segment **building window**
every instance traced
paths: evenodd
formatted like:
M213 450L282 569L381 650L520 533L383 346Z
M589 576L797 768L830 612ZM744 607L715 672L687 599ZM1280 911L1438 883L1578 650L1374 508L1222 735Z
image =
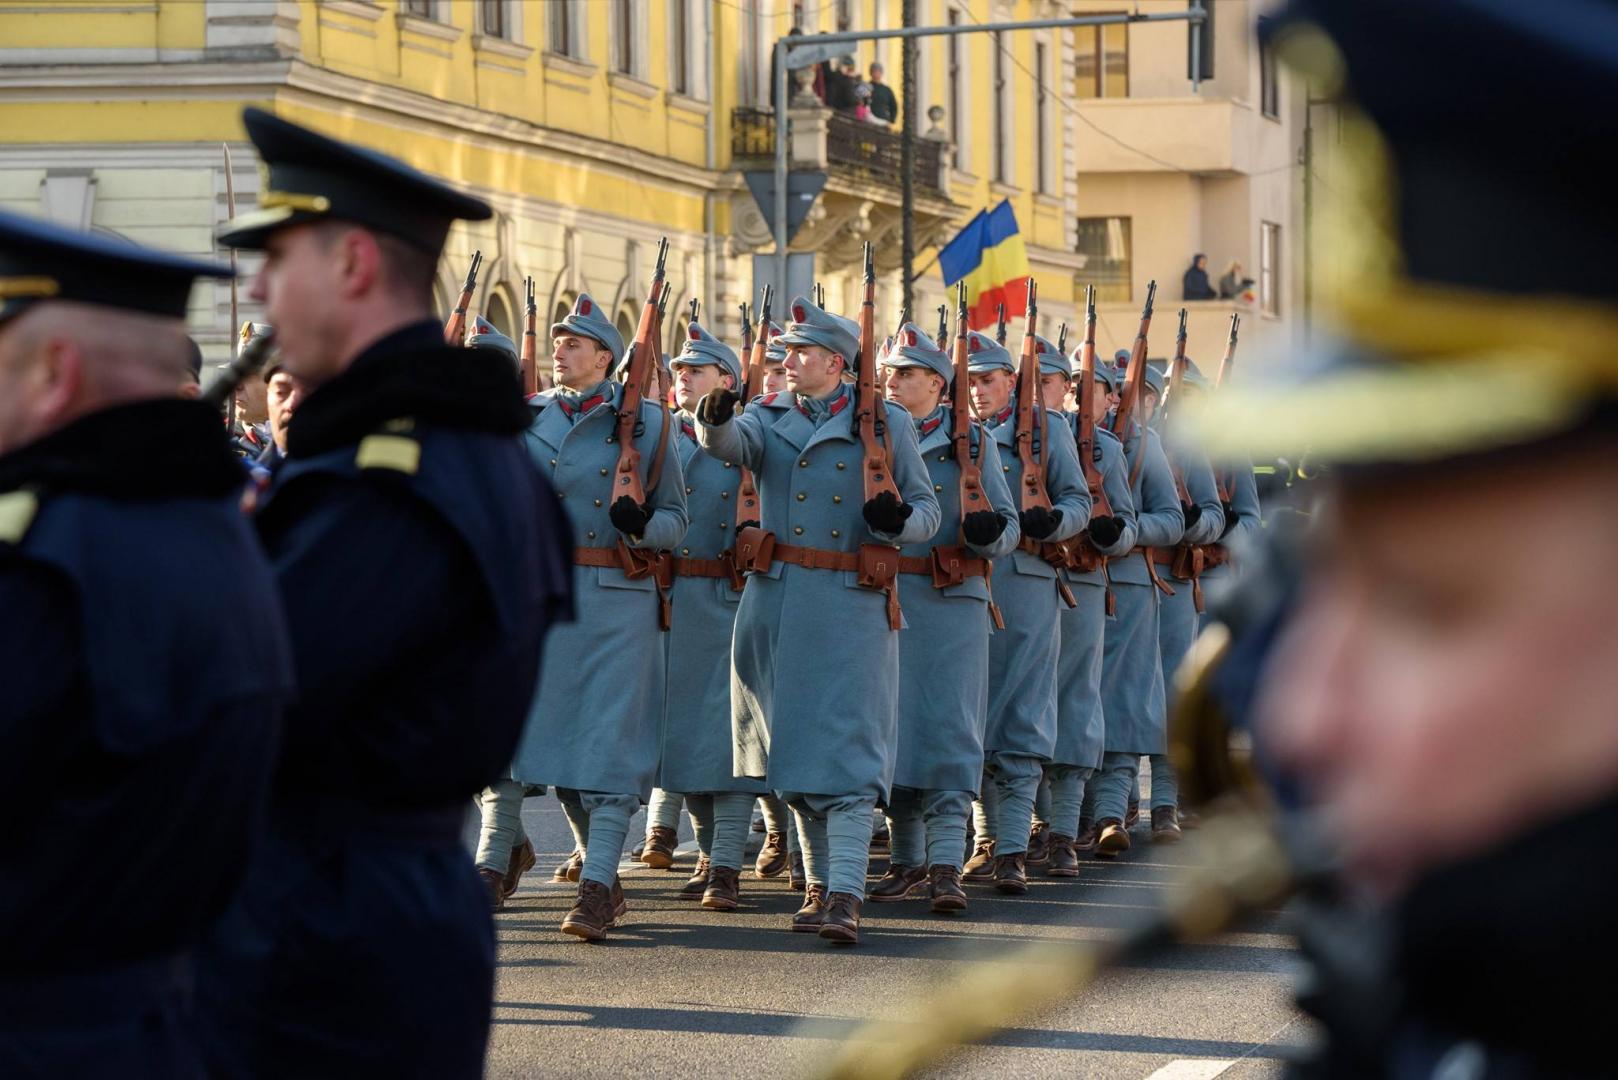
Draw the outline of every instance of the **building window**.
M1269 222L1261 222L1260 263L1259 267L1260 305L1265 315L1280 316L1280 281L1281 225Z
M1036 163L1036 189L1041 193L1047 193L1049 189L1048 173L1049 169L1049 147L1047 55L1049 50L1044 42L1035 42L1035 71Z
M513 36L510 16L507 0L480 0L480 31L483 36L510 40Z
M1075 46L1075 92L1079 98L1119 98L1128 96L1129 76L1128 53L1128 24L1107 25L1077 28Z
M671 28L671 38L670 89L677 94L692 96L692 41L690 0L669 0L672 23Z
M762 85L765 77L765 65L761 62L765 47L761 39L764 31L764 21L759 10L759 0L748 0L743 10L743 53L741 61L742 104L758 107L772 98L773 87Z
M1187 78L1191 78L1193 74L1204 80L1212 78L1214 73L1214 42L1215 4L1205 0L1188 0L1188 7L1195 8L1200 7L1206 12L1199 36L1191 33L1191 26L1187 24L1188 40ZM1192 46L1199 42L1200 46L1194 53Z
M507 286L501 285L491 290L486 302L483 316L500 332L516 342L519 338L522 332L514 317L512 303L507 299L508 291Z
M614 70L632 76L638 74L638 60L636 44L636 24L633 0L612 0L612 6L614 55L613 60Z
M1082 283L1095 285L1099 301L1132 302L1132 219L1128 217L1093 217L1077 219L1077 252L1086 257L1081 274Z
M1010 158L1008 145L1006 105L1008 96L1006 65L1002 31L991 32L991 45L993 56L992 107L991 116L993 124L992 140L993 146L993 164L992 179L999 183L1010 183Z
M1261 112L1267 118L1279 120L1279 92L1277 62L1273 47L1266 44L1260 46L1259 62L1260 66L1260 90Z
M572 0L556 0L546 5L547 21L547 47L550 52L560 55L574 57L578 55L576 44L576 26Z
M845 32L851 30L853 26L853 16L851 0L836 0L835 7L835 15L836 31Z
M953 167L964 172L967 160L964 144L968 127L966 103L964 96L965 82L963 67L963 47L961 34L951 34L946 36L947 44L947 71L951 134L953 146ZM959 10L952 8L947 12L947 22L951 27L960 25L961 19Z
M402 7L404 14L425 19L434 19L433 0L403 0Z

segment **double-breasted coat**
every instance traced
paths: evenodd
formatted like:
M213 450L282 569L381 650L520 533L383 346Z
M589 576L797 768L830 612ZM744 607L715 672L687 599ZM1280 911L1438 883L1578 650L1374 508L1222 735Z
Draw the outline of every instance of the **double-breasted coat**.
M666 637L667 672L658 786L667 791L691 794L734 791L764 793L762 780L736 775L733 766L730 688L732 634L742 594L727 578L675 576L671 628ZM734 461L710 457L700 451L692 419L683 413L677 417L676 438L691 525L675 554L682 558L714 560L734 544L741 467Z
M909 626L900 636L898 750L893 785L922 790L977 791L981 777L988 698L991 625L988 606L994 582L975 576L941 590L926 576L904 573L900 578L900 595ZM903 555L929 559L934 546L960 543L960 470L953 441L954 425L950 410L941 406L930 415L915 422L920 450L941 510L941 525L935 538L903 546ZM1017 510L1003 473L997 443L973 422L971 437L990 508L1006 522L1005 529L993 543L984 547L965 545L972 554L992 560L1007 555L1020 540Z
M1052 759L1057 739L1057 668L1060 651L1060 610L1064 605L1058 586L1058 571L1043 558L1018 548L995 560L994 586L1006 628L991 637L990 697L984 746L986 761L1004 773L1022 775ZM1044 414L1046 489L1051 505L1063 515L1056 531L1042 541L1067 540L1087 528L1091 503L1078 458L1072 430L1061 413L1047 410ZM1020 491L1022 468L1015 441L1015 401L985 425L994 435L1009 491Z
M546 640L539 686L512 769L512 777L524 783L648 798L657 771L665 681L665 652L656 583L649 577L628 578L620 567L573 566L574 622L555 628ZM581 396L554 389L535 396L536 416L523 438L531 459L550 480L572 522L574 543L585 548L613 548L621 538L634 548L665 550L679 545L689 525L680 457L671 439L657 484L645 490L651 517L641 537L623 537L608 518L618 457L617 424L624 386L609 381ZM643 483L647 482L666 414L652 402L642 402L640 432L636 437Z
M897 739L899 635L889 627L886 596L858 585L856 573L815 569L776 561L765 571L750 575L739 607L732 649L731 703L736 774L764 779L770 790L822 795L868 795L886 801L892 780ZM905 410L887 403L886 436L893 480L911 513L898 535L874 533L863 518L862 447L854 426L853 387L843 386L835 399L814 406L829 413L817 424L791 394L764 395L723 425L697 424L697 437L705 452L752 469L758 486L764 522L782 543L853 553L864 543L899 545L927 541L939 530L939 506L918 449L914 425Z
M1224 531L1225 517L1212 470L1205 455L1192 446L1176 441L1172 437L1165 450L1173 471L1178 474L1184 486L1185 497L1201 511L1197 520L1185 528L1181 543L1206 544L1217 540ZM1171 690L1174 675L1197 633L1199 620L1195 599L1196 589L1191 581L1172 575L1170 568L1160 566L1159 570L1167 584L1174 590L1173 595L1163 595L1160 602L1159 635L1160 653L1166 693Z
M1076 601L1075 608L1060 607L1061 641L1057 679L1058 735L1052 761L1057 764L1089 768L1099 767L1105 743L1105 727L1101 694L1102 661L1105 634L1111 629L1106 612L1107 573L1099 568L1084 574L1068 568L1061 571ZM1111 545L1096 549L1109 558L1124 558L1136 543L1137 526L1122 445L1111 433L1098 427L1095 432L1093 455L1112 514L1124 523L1118 539ZM1068 414L1077 440L1077 414Z
M1138 456L1145 455L1130 490L1137 517L1137 548L1127 556L1108 562L1115 601L1115 616L1107 627L1103 651L1102 700L1106 731L1106 752L1166 753L1166 711L1159 639L1159 599L1149 571L1149 547L1173 547L1184 532L1184 519L1169 466L1156 433L1138 427L1124 446L1126 469L1133 473Z

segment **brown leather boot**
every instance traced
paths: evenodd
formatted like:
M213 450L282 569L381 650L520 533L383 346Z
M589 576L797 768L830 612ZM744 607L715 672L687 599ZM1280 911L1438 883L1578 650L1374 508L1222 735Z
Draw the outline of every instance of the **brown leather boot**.
M709 872L708 885L701 898L701 905L704 909L727 912L735 911L739 904L739 871L728 867L713 866Z
M522 843L512 850L506 873L502 877L502 892L504 897L510 897L516 890L523 875L535 865L536 859L535 851L531 842L526 839Z
M1131 845L1129 833L1121 821L1115 818L1099 819L1096 824L1098 835L1095 851L1096 857L1113 858L1123 852L1128 851Z
M994 857L992 876L996 891L1009 894L1024 894L1027 890L1027 881L1024 857L1023 853L1008 854Z
M804 892L807 886L806 874L802 852L791 852L789 862L789 888L799 892Z
M1079 853L1090 853L1094 851L1097 840L1098 831L1093 821L1081 819L1074 843L1075 851Z
M1049 852L1049 829L1047 824L1042 822L1034 825L1030 831L1027 849L1025 855L1025 866L1029 869L1041 868L1045 866L1048 860Z
M887 902L900 901L921 895L917 890L928 881L928 871L921 867L908 867L901 865L890 865L889 869L877 883L868 890L867 899L872 902Z
M821 926L826 909L826 895L824 885L807 885L803 906L793 915L791 929L795 932L804 932L817 933Z
M563 920L560 928L562 932L588 941L596 941L604 939L615 918L615 904L611 887L589 879L580 881L578 895L575 905Z
M764 842L759 851L754 868L756 876L761 879L774 879L788 868L788 850L785 832L766 832Z
M1180 841L1183 834L1177 819L1177 810L1173 807L1154 807L1151 812L1152 841L1159 843L1176 843Z
M678 843L678 835L677 830L661 826L654 826L648 835L644 849L640 856L641 862L653 869L668 869L673 865L675 849Z
M576 849L553 871L552 882L579 882L584 856L583 852Z
M993 880L993 871L995 840L977 840L973 855L965 863L961 880L968 882L987 882Z
M931 910L936 913L951 913L965 910L967 906L967 897L961 886L961 874L955 867L943 864L936 864L928 870L931 902Z
M699 855L698 861L692 875L679 891L679 897L687 899L701 899L705 894L708 887L712 871L710 859L706 856Z
M828 896L819 933L820 937L836 944L857 944L862 899L852 894L843 892L834 892Z
M478 876L488 895L491 911L500 911L504 906L506 895L503 890L503 876L499 871L484 867L478 867L477 872Z
M1050 837L1049 859L1045 871L1045 876L1070 878L1079 876L1079 865L1073 840L1060 834L1052 833Z
M614 925L626 915L628 910L627 901L622 888L620 879L615 875L610 894Z

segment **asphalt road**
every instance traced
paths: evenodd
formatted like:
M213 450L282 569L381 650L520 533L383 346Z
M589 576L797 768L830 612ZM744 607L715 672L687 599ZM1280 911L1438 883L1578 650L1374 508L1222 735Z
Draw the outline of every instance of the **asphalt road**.
M1134 850L1114 863L1085 859L1079 880L1033 879L1025 897L1003 897L984 886L968 886L970 909L960 917L932 916L922 901L865 906L860 946L841 949L786 927L799 901L784 879L761 881L744 874L740 911L721 915L675 897L694 857L683 855L674 872L627 868L622 878L631 911L604 943L584 944L557 931L577 887L550 883L550 872L572 846L558 803L549 797L529 799L523 815L540 860L497 920L500 945L489 1077L801 1076L861 1019L892 1014L914 995L970 970L971 957L1032 943L1103 936L1162 891L1162 877L1197 858L1195 832L1179 847L1154 845L1138 830ZM1290 1002L1292 951L1284 914L1274 912L1210 943L1186 946L1104 975L1091 991L951 1058L933 1076L1160 1078L1164 1080L1274 1076L1287 1045L1307 1040L1307 1026ZM644 831L638 816L631 837Z

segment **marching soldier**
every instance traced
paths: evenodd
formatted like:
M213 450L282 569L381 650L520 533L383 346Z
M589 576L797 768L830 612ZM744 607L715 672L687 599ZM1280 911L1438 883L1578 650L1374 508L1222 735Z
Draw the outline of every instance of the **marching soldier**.
M895 545L924 542L938 530L939 512L908 413L896 405L857 401L856 388L843 382L843 373L861 362L858 326L799 297L792 302L793 321L777 341L789 350L785 365L791 393L759 396L735 416L738 394L722 388L710 392L698 409L697 437L705 452L753 471L770 533L750 529L737 538L738 559L751 574L739 608L733 644L732 706L736 774L764 779L794 810L805 853L807 891L792 928L842 943L857 943L874 807L889 797L897 732L899 634L891 595L859 583L863 579L890 588ZM860 408L877 406L897 499L888 490L866 499Z
M1216 487L1222 502L1224 525L1220 536L1206 546L1205 568L1201 577L1205 588L1212 592L1231 579L1241 554L1254 548L1263 529L1263 518L1255 471L1251 459L1240 452L1232 452L1213 463ZM1181 389L1190 407L1213 391L1212 383L1193 364L1187 367Z
M779 336L784 332L780 326L773 321L769 323L770 338L764 353L764 370L761 385L761 394L771 394L788 392L785 364L788 349L779 343Z
M467 330L464 340L465 347L469 349L486 349L506 358L516 367L519 363L519 355L515 343L485 318L481 315L475 316Z
M0 1075L11 1077L190 1077L204 1074L191 992L194 948L236 892L258 837L284 703L292 692L290 650L269 567L236 503L245 476L215 408L174 394L187 375L190 347L182 326L194 278L228 278L230 270L0 212L0 686L0 806L6 825L0 867ZM117 852L97 861L94 887L85 886L85 852Z
M743 369L735 352L693 321L682 351L672 360L673 390L679 406L677 444L691 525L674 558L673 620L668 638L668 685L679 689L665 697L659 784L678 803L682 793L692 818L699 854L697 870L682 892L712 911L735 911L754 799L766 791L760 779L736 775L732 767L730 682L728 656L744 580L734 561L733 541L738 526L747 524L738 494L741 472L736 463L701 454L694 422L695 408L710 391L740 387Z
M991 621L990 562L1014 549L1020 537L1016 511L994 440L969 418L964 398L956 411L941 403L956 373L949 359L920 328L908 322L898 330L893 347L884 358L889 398L909 411L944 522L937 537L901 548L900 598L909 626L900 637L899 735L892 791L888 806L891 854L888 872L868 892L872 902L904 900L914 895L928 896L934 912L964 911L968 899L960 884L966 821L983 772L983 721L988 700ZM968 418L966 454L979 475L978 509L963 508L957 418Z
M572 553L576 620L548 639L540 684L511 773L521 784L554 786L582 852L577 900L560 928L586 941L600 940L626 909L617 873L631 816L649 798L657 766L665 683L663 606L666 550L679 544L688 524L679 453L675 452L668 414L654 401L642 400L636 439L646 503L613 494L613 477L619 461L618 418L626 387L608 376L625 346L617 330L589 294L581 294L570 313L551 327L555 386L530 400L537 414L525 435L529 455L555 487L573 523L577 546Z
M1165 448L1185 524L1181 541L1173 548L1155 548L1151 556L1168 589L1159 601L1159 647L1165 690L1165 708L1172 708L1171 690L1173 677L1196 635L1203 604L1202 568L1205 560L1204 547L1217 541L1225 532L1225 512L1207 456L1187 440L1174 438L1158 423L1159 436L1168 440ZM1151 778L1151 835L1155 842L1176 842L1182 837L1178 817L1178 784L1166 752L1150 755ZM1149 378L1142 400L1143 419L1149 424L1159 418L1162 397ZM1178 390L1183 393L1187 371ZM1155 367L1149 369L1162 380Z
M232 221L220 241L266 252L250 293L276 328L281 364L310 389L287 426L287 455L255 517L289 620L300 699L288 712L265 845L238 903L217 929L204 959L202 990L214 1009L213 1048L222 1075L403 1073L469 1077L481 1075L492 1000L494 940L487 902L461 840L465 803L510 761L536 678L540 646L549 622L567 604L565 521L515 440L529 417L510 364L447 345L431 309L436 264L453 220L489 218L490 207L402 164L249 108L243 121L267 168L260 213Z
M1057 672L1057 740L1050 764L1044 770L1048 804L1043 817L1049 829L1044 873L1054 877L1075 877L1080 873L1076 850L1086 789L1102 760L1106 733L1100 692L1103 644L1108 622L1105 559L1126 557L1134 545L1137 530L1121 442L1101 426L1107 406L1108 381L1100 363L1094 365L1094 392L1089 396L1093 422L1087 429L1076 413L1065 414L1082 454L1084 430L1090 432L1090 461L1083 469L1089 491L1091 474L1097 475L1109 512L1094 508L1086 530L1075 542L1073 559L1059 571L1074 597L1075 605L1060 608L1060 651ZM1069 362L1040 338L1041 389L1047 403L1071 397L1079 404L1080 394L1069 387L1081 374L1078 349Z
M1057 671L1060 649L1059 613L1067 590L1043 545L1063 542L1082 532L1089 522L1090 503L1070 426L1062 413L1044 410L1039 385L1020 386L1011 355L991 338L975 331L968 335L972 409L995 439L1009 489L1021 491L1025 453L1035 457L1044 468L1044 492L1051 506L1019 510L1021 538L1018 548L996 560L994 581L1005 627L991 637L984 790L974 817L978 819L974 857L966 865L966 881L993 881L999 892L1026 892L1026 854L1035 800L1045 764L1051 761L1057 742ZM1031 395L1036 427L1031 438L1017 429L1018 394Z
M1152 559L1153 549L1173 547L1184 533L1184 518L1170 467L1156 432L1132 417L1124 446L1137 522L1136 547L1127 556L1109 561L1108 570L1114 593L1115 615L1105 634L1102 673L1102 702L1106 733L1102 770L1096 779L1095 853L1110 858L1131 846L1125 821L1130 793L1136 783L1141 755L1166 755L1167 739L1164 676L1159 641L1159 592L1168 592ZM1147 366L1143 394L1162 394L1161 374Z

